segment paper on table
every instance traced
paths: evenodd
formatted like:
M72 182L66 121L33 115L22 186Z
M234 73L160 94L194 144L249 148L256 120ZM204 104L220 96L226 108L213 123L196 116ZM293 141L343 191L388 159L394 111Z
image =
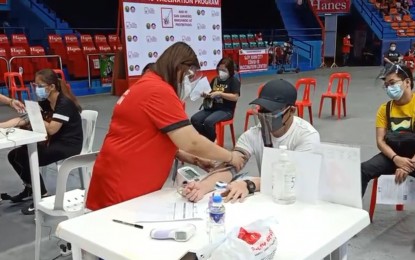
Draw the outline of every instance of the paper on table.
M395 175L383 175L378 178L377 197L377 204L400 204L413 203L415 200L415 180L413 177L409 176L406 181L399 185L395 184Z
M150 204L140 207L140 211L137 215L136 223L165 222L177 221L190 220L202 220L206 214L197 206L199 205L195 203L185 202L176 202L174 203L167 203L154 205Z
M205 77L203 77L203 78L199 80L192 92L190 94L190 99L193 101L195 101L201 97L203 93L207 93L206 94L211 92L211 87L207 78Z
M41 114L41 110L39 105L37 102L33 101L25 100L25 109L28 115L33 132L35 132L42 133L46 135L47 133L43 119Z

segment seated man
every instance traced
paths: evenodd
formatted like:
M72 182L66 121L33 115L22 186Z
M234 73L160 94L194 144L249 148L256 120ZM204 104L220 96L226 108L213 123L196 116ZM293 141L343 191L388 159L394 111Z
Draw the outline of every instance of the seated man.
M386 69L388 69L393 65L399 63L400 59L402 59L402 55L396 50L397 45L393 41L391 44L390 42L390 47L388 51L384 53L384 65Z
M403 182L408 175L414 175L415 165L415 130L414 128L415 114L414 108L415 104L415 96L412 92L413 86L413 76L409 68L405 66L393 65L385 74L383 78L385 82L384 84L386 93L391 100L381 105L378 110L376 118L376 142L380 152L369 160L361 164L362 192L362 197L370 180L385 174L395 174L395 182L399 184ZM399 140L400 135L403 139Z
M252 155L256 158L259 173L261 169L262 156L264 147L278 147L285 144L289 150L298 151L311 151L313 144L320 143L320 136L313 126L306 121L298 117L294 116L296 110L295 106L295 102L297 98L297 92L294 86L288 82L282 79L272 80L265 84L258 98L250 103L259 105L258 117L261 123L260 125L253 127L241 135L236 145L235 150L245 155L246 163ZM213 190L216 182L219 181L230 182L238 173L232 169L213 174L201 181L189 183L183 193L190 201L199 201L207 193ZM232 182L228 185L229 193L225 201L235 201L239 199L243 200L248 194L260 190L260 178L256 177L245 180L237 180Z

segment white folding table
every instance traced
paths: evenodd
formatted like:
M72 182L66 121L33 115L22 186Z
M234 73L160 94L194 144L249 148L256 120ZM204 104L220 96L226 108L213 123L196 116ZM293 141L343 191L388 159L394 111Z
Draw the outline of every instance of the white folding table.
M235 227L246 225L258 219L270 216L275 216L279 223L275 230L278 241L278 248L274 259L322 259L337 249L341 247L370 223L368 213L361 209L321 201L316 204L307 204L300 202L290 205L280 205L273 203L271 197L259 193L248 198L244 203L226 204L226 227L228 231ZM147 195L72 219L60 223L56 232L57 236L78 246L88 252L107 260L134 259L180 259L187 251L198 251L208 244L205 221L187 221L197 226L197 231L194 237L186 242L177 242L170 240L152 240L149 235L152 228L159 227L165 227L178 224L176 223L143 223L144 229L140 229L115 223L111 219L118 219L131 221L137 218L137 212L149 205L156 205L161 203L181 201L184 199L173 189L164 189ZM205 210L207 203L207 196L200 202L200 208ZM342 254L342 259L346 259L347 255Z
M37 147L37 143L46 140L45 134L35 132L21 129L17 128L5 129L1 128L0 131L0 149L4 149L11 148L23 145L27 145L30 167L31 174L33 199L35 207L35 215L37 218L37 212L36 207L41 198L40 183L39 167Z

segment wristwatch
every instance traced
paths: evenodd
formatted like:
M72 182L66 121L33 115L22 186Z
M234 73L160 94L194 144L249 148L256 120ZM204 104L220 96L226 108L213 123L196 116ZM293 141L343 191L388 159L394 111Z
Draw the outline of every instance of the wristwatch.
M248 191L249 191L249 194L254 194L255 190L256 190L256 186L255 183L250 180L243 180L246 182Z

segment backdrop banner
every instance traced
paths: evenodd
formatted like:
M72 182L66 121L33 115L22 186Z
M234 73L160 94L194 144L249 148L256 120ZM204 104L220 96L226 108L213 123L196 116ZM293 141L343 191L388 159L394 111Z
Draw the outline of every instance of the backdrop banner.
M221 0L125 0L122 2L123 24L125 32L125 41L127 65L128 76L137 76L141 75L142 69L147 63L155 62L159 56L163 53L166 48L179 41L188 43L193 49L198 57L200 67L202 71L211 70L215 70L218 63L222 57Z

